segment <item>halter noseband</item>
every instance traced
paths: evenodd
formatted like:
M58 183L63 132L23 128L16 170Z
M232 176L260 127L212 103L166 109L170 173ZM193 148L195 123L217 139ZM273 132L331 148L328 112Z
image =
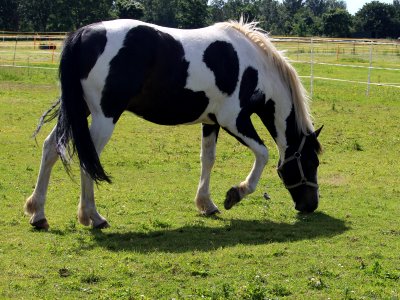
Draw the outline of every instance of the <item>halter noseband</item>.
M307 135L304 135L297 151L291 156L284 160L281 164L277 169L277 171L287 189L291 189L304 185L310 186L318 189L319 185L316 183L308 181L304 174L302 165L301 160L301 152L304 146L306 139ZM299 182L295 184L291 185L287 185L284 180L283 175L281 170L283 169L284 165L293 160L297 160L297 164L301 178Z

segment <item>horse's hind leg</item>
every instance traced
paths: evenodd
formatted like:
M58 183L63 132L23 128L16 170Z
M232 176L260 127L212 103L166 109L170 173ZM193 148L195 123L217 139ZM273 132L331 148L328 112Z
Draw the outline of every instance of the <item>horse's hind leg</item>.
M261 176L268 159L268 151L260 138L256 132L249 116L240 116L234 128L225 128L230 134L234 136L242 143L251 149L255 156L255 161L251 170L246 179L237 186L232 187L227 193L224 205L225 209L229 209L244 198L247 195L254 192Z
M210 197L210 193L209 189L211 170L215 161L216 151L216 145L219 129L219 125L211 125L203 124L202 133L201 161L201 175L199 184L195 200L198 209L202 214L207 215L211 215L219 212L218 208L213 202Z
M81 168L81 196L78 208L78 218L81 224L88 226L91 224L95 228L101 229L109 226L106 219L98 213L95 203L94 194L94 186L93 181ZM115 125L112 118L106 118L102 115L92 115L92 121L90 129L91 136L97 152L99 156L112 135Z
M54 127L52 131L49 135L45 140L43 144L42 158L39 173L34 191L30 197L26 200L25 207L25 212L30 215L31 215L30 224L35 227L39 229L48 229L49 225L48 224L45 216L44 209L47 191L51 172L52 168L57 160L58 156L56 148L56 136L55 138L56 127Z

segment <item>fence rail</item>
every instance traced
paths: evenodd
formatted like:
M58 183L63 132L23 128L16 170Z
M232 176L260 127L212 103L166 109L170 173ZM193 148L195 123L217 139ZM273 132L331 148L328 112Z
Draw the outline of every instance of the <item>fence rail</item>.
M284 50L290 61L296 65L302 78L310 79L310 92L313 97L314 81L334 81L354 84L367 85L366 95L368 95L370 86L400 88L400 45L399 41L355 39L296 38L280 37L271 37L278 49ZM38 69L57 70L63 41L66 36L66 32L48 33L21 33L0 31L0 67L27 68ZM326 76L325 72L329 67L331 76ZM351 73L350 69L358 70L355 75Z

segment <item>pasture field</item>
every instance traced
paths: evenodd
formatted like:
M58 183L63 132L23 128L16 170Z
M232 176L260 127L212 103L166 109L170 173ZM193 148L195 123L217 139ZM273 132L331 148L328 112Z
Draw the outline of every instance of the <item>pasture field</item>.
M35 142L31 135L42 112L46 110L58 96L56 71L0 68L0 299L400 299L400 293L400 135L400 89L372 86L369 97L365 96L365 86L347 83L315 81L312 108L316 126L325 125L320 137L324 150L319 173L321 200L318 210L312 215L297 215L289 195L276 175L277 151L273 142L259 120L255 118L256 127L270 149L270 159L256 192L228 211L223 210L223 201L227 190L245 178L253 163L252 153L227 134L221 131L217 149L217 159L212 175L212 196L223 213L215 217L204 217L198 214L193 201L200 173L199 154L201 136L200 125L172 127L161 127L142 120L130 114L124 114L102 156L102 162L113 179L113 185L103 184L96 189L98 209L111 223L111 228L98 232L77 223L76 213L79 196L79 173L75 162L72 180L68 177L60 163L56 163L51 180L46 209L50 230L46 232L32 230L23 211L23 204L34 188L40 161L42 143L54 123L44 127ZM387 77L393 82L400 82L400 75L398 71ZM345 70L350 77L358 77L356 69ZM334 74L339 71L327 67L319 71ZM272 197L269 202L262 197L265 190ZM304 65L298 65L300 72L307 75ZM376 71L374 76L387 76Z

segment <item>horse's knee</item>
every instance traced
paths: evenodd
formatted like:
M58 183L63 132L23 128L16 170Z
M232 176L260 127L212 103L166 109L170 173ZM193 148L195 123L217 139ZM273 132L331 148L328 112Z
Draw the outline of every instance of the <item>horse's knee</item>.
M264 146L260 148L260 149L256 155L256 159L259 160L259 163L264 166L266 165L269 159L269 154L268 149Z
M205 153L201 153L200 158L203 164L206 164L213 165L216 159L216 153L213 151L209 151Z
M45 164L46 165L50 164L51 165L55 163L58 157L55 140L55 136L52 134L51 134L44 140L43 145L43 161Z

